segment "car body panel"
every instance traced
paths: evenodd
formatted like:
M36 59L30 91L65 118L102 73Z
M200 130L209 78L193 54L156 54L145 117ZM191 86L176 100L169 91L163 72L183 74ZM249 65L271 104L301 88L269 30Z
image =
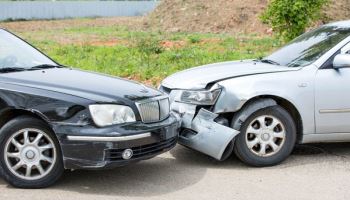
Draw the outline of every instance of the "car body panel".
M315 107L316 129L316 133L350 133L349 118L350 120L350 96L347 91L350 85L350 69L348 68L336 69L338 70L330 69L319 70L316 76L315 91Z
M0 76L0 113L7 112L13 110L25 110L31 112L40 116L47 122L64 121L68 121L71 123L79 123L80 120L84 121L83 117L79 119L71 118L79 112L85 110L87 105L94 103L94 101L87 99L71 95L54 92L36 88L31 88L19 85L16 85L2 82Z

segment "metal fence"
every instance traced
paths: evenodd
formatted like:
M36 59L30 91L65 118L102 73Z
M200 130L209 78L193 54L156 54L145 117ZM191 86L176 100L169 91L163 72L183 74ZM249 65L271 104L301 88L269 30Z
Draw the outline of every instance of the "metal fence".
M159 1L0 1L0 20L14 19L56 19L69 18L92 17L100 17L123 16L138 16L143 15L153 10L157 5Z

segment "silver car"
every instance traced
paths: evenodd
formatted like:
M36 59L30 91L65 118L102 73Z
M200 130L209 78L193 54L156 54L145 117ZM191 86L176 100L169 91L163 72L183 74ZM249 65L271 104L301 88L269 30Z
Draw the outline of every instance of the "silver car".
M172 111L178 114L182 119L182 125L179 143L206 154L219 160L223 160L229 157L233 151L245 163L255 166L268 166L278 164L288 157L296 143L335 142L350 142L350 21L343 21L325 25L302 35L267 57L256 60L246 60L213 64L189 69L175 74L165 79L159 88L170 95Z

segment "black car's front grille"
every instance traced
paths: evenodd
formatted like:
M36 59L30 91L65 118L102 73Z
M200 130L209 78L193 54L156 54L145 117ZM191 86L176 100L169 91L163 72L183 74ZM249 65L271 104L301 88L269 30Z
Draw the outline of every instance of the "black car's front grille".
M141 118L144 123L151 123L161 121L165 119L169 116L170 112L170 107L169 98L166 96L163 97L155 99L151 99L141 102L137 102L137 107L138 107Z
M167 140L166 140L156 143L131 148L133 151L133 155L131 159L135 159L143 157L148 156L154 155L161 152L165 150L174 147L176 144L177 140L176 138L172 138ZM106 161L118 161L123 160L122 156L122 152L126 149L107 149L106 152L105 157Z

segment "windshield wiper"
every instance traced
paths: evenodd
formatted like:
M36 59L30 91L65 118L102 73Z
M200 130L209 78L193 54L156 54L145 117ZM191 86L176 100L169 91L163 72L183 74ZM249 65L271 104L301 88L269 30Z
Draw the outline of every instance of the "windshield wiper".
M3 67L5 68L0 68L0 73L5 73L14 72L18 72L27 70L26 68L12 67Z
M266 63L275 65L279 65L281 64L277 62L270 59L258 59L255 61L263 62L261 63Z
M60 67L59 65L45 64L42 64L38 65L28 68L28 70L37 70L44 69L55 68Z

